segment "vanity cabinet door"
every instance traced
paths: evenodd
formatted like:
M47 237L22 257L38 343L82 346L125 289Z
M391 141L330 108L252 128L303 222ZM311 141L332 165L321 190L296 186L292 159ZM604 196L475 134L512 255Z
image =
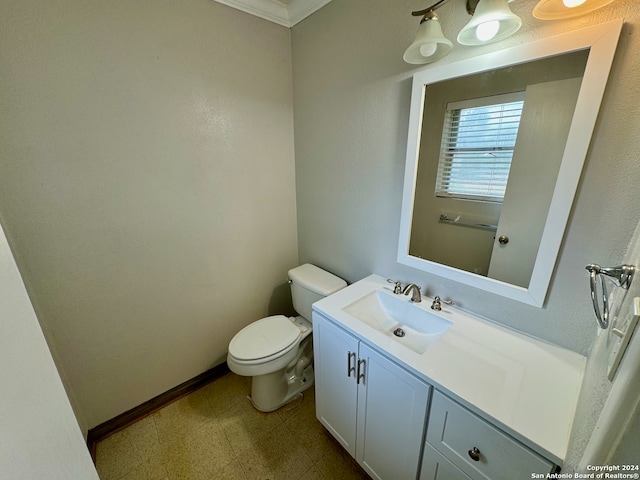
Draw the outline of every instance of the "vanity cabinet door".
M361 378L358 387L358 406L356 459L372 478L388 480L415 480L418 474L427 407L431 386L372 349L364 343L360 343L359 356Z
M313 313L313 336L314 348L316 415L319 420L344 448L354 457L356 453L355 447L356 443L357 395L358 391L356 382L358 339L318 315Z
M397 365L327 319L315 313L313 317L313 334L314 338L316 415L318 419L374 480L415 480L418 475L427 408L431 386Z

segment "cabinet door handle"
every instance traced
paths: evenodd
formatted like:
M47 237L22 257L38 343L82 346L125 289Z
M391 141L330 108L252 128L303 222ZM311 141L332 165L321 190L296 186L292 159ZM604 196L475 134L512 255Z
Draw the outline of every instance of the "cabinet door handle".
M362 359L359 359L357 363L357 384L361 384L360 383L361 378L364 385L365 378L365 374L366 360ZM362 370L361 369L361 365L362 367L363 365Z
M356 353L354 352L349 351L347 357L347 376L350 377L352 372L353 374L354 372L354 377L356 372L355 361L356 357ZM353 366L351 361L352 357L354 361Z
M477 447L473 447L472 449L468 451L468 454L472 460L477 462L478 461L480 460L480 452L478 448Z

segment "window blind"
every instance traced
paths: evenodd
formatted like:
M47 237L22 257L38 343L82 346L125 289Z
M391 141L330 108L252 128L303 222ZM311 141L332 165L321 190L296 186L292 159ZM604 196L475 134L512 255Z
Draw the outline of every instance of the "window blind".
M504 197L524 102L524 92L516 93L447 104L444 124L435 194L439 196L496 202L502 202Z

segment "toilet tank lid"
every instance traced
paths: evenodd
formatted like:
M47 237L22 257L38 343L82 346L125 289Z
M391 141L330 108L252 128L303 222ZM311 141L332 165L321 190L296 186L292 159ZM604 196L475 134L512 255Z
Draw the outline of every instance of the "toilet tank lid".
M323 296L329 295L347 286L347 283L342 279L314 265L306 263L288 271L289 278L295 283L297 283L305 288Z

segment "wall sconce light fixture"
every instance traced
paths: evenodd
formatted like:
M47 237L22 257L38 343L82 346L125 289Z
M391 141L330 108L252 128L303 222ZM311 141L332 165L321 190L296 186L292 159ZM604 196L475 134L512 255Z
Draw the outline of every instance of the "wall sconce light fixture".
M506 0L480 0L475 9L472 18L468 23L459 33L457 37L458 43L469 46L486 44L499 41L508 37L515 33L521 27L522 23L521 18L511 12ZM469 11L469 0L467 4Z
M462 45L481 45L498 41L508 37L517 31L521 25L521 19L510 11L507 0L466 0L467 12L473 17L458 35L457 40ZM403 57L407 63L416 64L424 64L433 62L447 55L452 49L452 42L444 37L438 18L434 11L448 0L440 0L424 10L411 12L413 16L423 16L414 41L406 50Z
M543 20L551 20L564 19L588 13L598 9L613 2L615 0L540 0L534 8L533 13L533 17Z
M432 9L428 9L424 14L417 31L414 42L408 47L404 54L403 58L407 63L414 64L424 64L433 62L447 55L453 48L452 42L444 36L437 16Z

